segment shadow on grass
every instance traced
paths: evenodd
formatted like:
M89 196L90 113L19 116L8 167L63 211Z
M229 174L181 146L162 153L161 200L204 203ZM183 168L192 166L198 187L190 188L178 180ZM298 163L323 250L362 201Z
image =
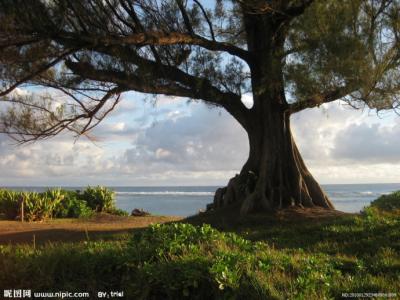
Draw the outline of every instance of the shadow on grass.
M163 223L170 222L180 218L174 217L157 216L135 217L122 217L102 214L89 219L54 219L47 222L34 222L0 221L0 244L32 244L34 239L36 244L44 244L47 242L78 242L88 240L109 240L118 239L120 235L125 235L145 228L154 223Z
M395 221L396 216L392 216L393 222L386 218L379 218L371 220L358 214L349 214L337 211L315 210L287 210L282 212L267 214L258 214L250 216L241 217L233 212L216 212L199 215L188 218L182 221L196 225L209 224L222 231L233 231L247 239L254 241L264 241L278 249L302 249L306 251L315 253L322 252L329 254L343 254L353 256L373 255L382 248L389 247L400 252L400 222Z
M77 242L89 240L93 241L102 240L114 240L119 238L119 236L123 236L132 233L136 231L143 230L143 228L135 228L131 229L110 230L102 231L87 231L89 232L64 229L48 229L28 231L12 233L2 234L0 237L0 244L33 244L40 245L45 244L49 242Z
M263 241L277 249L300 249L312 253L323 252L329 254L339 254L353 256L373 255L382 248L392 248L396 251L400 251L400 222L383 222L379 219L371 222L357 214L348 214L336 211L316 210L287 210L276 213L266 214L257 214L244 217L240 217L235 210L224 210L211 212L197 215L178 221L195 225L209 224L219 230L227 232L234 232L249 240L256 241ZM0 234L0 244L32 244L34 238L37 245L45 244L49 242L78 242L88 240L118 240L139 231L144 228L117 228L102 230L87 230L66 227L61 229L45 229L7 233ZM173 223L174 221L166 222L161 223Z

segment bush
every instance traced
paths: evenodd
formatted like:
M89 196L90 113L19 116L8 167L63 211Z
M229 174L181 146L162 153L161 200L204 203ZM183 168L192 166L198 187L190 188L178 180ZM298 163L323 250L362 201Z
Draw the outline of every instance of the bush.
M16 219L19 214L21 195L21 193L2 189L0 189L0 213L4 214L6 218L7 219L12 220Z
M75 192L59 189L52 189L43 193L31 192L20 192L4 190L0 190L0 214L4 214L5 218L10 220L14 220L19 217L21 204L22 199L24 202L24 215L27 221L39 221L54 217L61 218L90 217L94 212L89 208L84 200L77 199L77 192Z
M51 218L57 205L61 202L63 198L56 192L52 196L45 193L41 194L34 192L28 193L23 193L23 197L25 206L25 216L28 221L38 221L46 219Z
M115 208L108 209L106 212L113 215L122 216L129 216L129 213L124 210L117 208L113 207Z
M19 192L0 189L0 213L7 219L14 220L20 215L20 207L22 199L24 200L24 212L27 220L32 221L38 221L53 217L60 218L69 218L88 217L92 216L94 212L104 212L127 217L128 213L115 207L115 203L114 192L104 187L97 186L93 188L91 187L86 188L82 194L78 191L70 191L62 189L50 189L43 193L29 192Z
M378 198L372 202L371 203L370 205L379 209L387 211L399 210L400 208L400 191L396 191L392 193L387 195L383 195Z
M77 199L78 198L66 198L58 207L54 215L57 218L86 218L92 216L94 212L93 212L91 208L88 207L86 201Z
M115 208L115 195L113 191L105 187L98 186L96 187L92 187L88 186L84 191L82 195L80 196L82 200L86 201L87 205L93 210L97 212L106 212Z
M54 217L59 218L79 218L83 217L84 218L89 217L93 215L92 209L88 207L86 201L78 198L80 195L79 191L70 191L61 189L59 192L64 199L55 207ZM50 192L52 191L48 191L48 193Z

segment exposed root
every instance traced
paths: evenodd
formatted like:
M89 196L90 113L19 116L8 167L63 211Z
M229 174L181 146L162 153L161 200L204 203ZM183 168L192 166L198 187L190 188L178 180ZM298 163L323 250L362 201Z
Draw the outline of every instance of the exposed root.
M271 211L278 210L290 207L307 208L315 207L315 206L327 209L335 209L324 192L308 171L300 175L295 185L288 185L279 180L278 185L273 186L274 181L269 177L261 181L261 179L256 177L252 174L243 175L237 175L231 179L226 187L217 189L214 198L213 204L208 206L208 210L222 208L235 205L239 208L241 215L245 215L255 211ZM298 186L294 190L293 186Z
M231 179L226 187L217 190L214 199L214 203L207 208L222 208L234 205L240 210L240 214L248 214L254 211L272 211L291 207L306 208L319 207L327 209L334 209L333 205L308 170L292 137L289 124L289 118L286 117L281 135L271 134L266 136L262 135L250 138L250 154L248 160L240 173Z

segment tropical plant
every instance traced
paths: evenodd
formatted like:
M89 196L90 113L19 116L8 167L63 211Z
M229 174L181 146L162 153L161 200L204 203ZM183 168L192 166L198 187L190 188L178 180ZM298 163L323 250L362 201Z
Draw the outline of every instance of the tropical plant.
M107 212L115 207L115 195L113 191L105 187L100 186L92 187L88 186L83 192L81 199L85 200L88 206L93 210L97 212Z
M126 211L125 210L114 207L115 208L108 209L106 212L113 215L124 216L129 216L129 213Z
M45 219L52 218L55 208L59 205L63 198L61 197L56 198L52 198L47 192L42 194L34 192L28 193L23 193L23 197L25 208L25 215L28 221L40 221ZM56 191L52 196L59 196L60 194Z
M16 219L19 213L21 197L21 193L13 191L2 189L0 191L0 213L4 214L5 218L13 220Z
M123 216L127 216L129 214L123 210L116 208L115 203L115 196L113 191L105 187L98 186L96 187L87 187L82 194L80 191L71 191L59 188L53 189L49 189L43 193L31 192L22 192L0 189L0 212L6 219L13 220L17 218L21 212L21 203L24 202L24 215L27 221L38 221L50 218L71 218L88 217L92 216L94 212L105 212L111 214Z

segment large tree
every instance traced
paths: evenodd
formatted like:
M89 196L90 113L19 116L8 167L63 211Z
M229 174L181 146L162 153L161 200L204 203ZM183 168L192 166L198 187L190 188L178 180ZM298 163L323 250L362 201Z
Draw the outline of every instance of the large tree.
M297 112L337 100L343 100L355 108L397 109L399 105L400 74L400 0L255 0L217 1L183 0L90 0L78 1L56 0L0 0L0 78L2 85L0 96L4 105L1 118L1 130L21 142L33 141L53 136L65 130L70 130L79 135L85 134L103 119L118 103L121 93L128 91L183 97L202 101L209 105L222 107L238 121L249 135L249 157L238 175L231 179L226 188L217 190L214 202L215 207L236 206L243 214L259 209L268 210L294 205L307 207L318 206L333 210L333 205L307 169L291 134L290 117ZM66 95L62 102L48 94L23 93L16 87L39 86L57 90ZM249 109L241 102L242 94L253 93L253 106Z

